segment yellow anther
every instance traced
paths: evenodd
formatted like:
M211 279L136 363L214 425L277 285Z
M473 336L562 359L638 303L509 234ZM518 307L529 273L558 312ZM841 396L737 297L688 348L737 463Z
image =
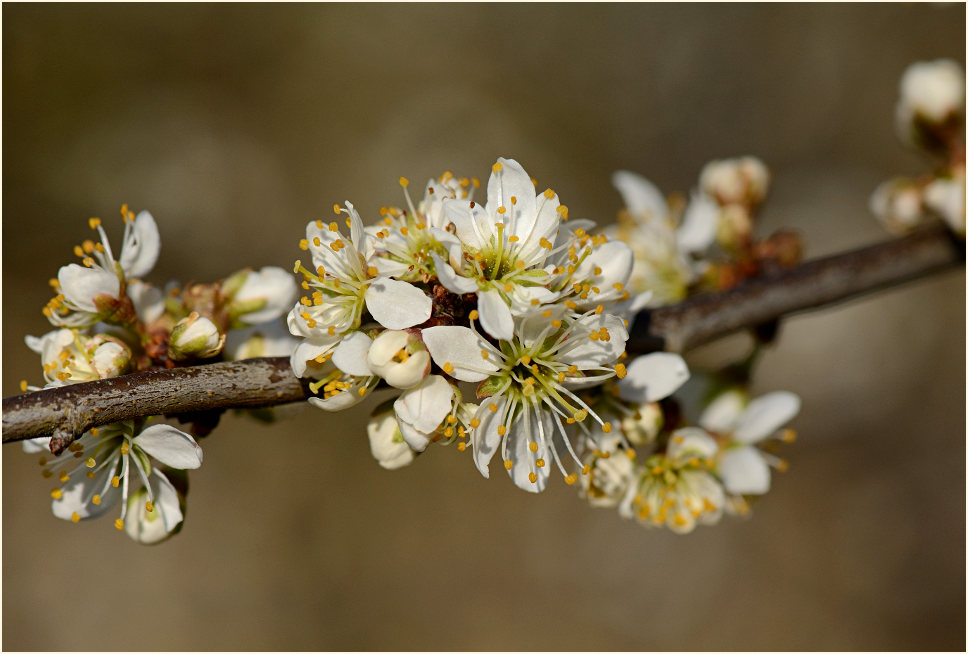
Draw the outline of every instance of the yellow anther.
M537 482L537 477L536 473L532 472L530 472L528 476L530 482L534 484Z
M293 272L298 273L302 265L300 260L296 260L294 264ZM306 242L306 248L303 249L308 249L308 242ZM302 243L303 241L300 242L300 247L302 247Z
M498 411L498 407L496 403L491 403L488 408L492 413L496 413Z
M60 475L59 474L59 479L62 483L66 483L70 478L69 474L65 471L62 471Z
M581 474L585 475L589 474L590 470L590 465L586 464L585 464L582 469Z
M497 431L500 436L504 436L506 434L507 430L505 426L503 425L499 425L497 429Z
M634 460L636 457L636 453L634 449L628 449L624 451L626 455L630 460Z
M333 208L334 214L338 215L341 213L341 209L339 204L334 203Z
M84 240L81 245L83 250L86 254L91 254L95 249L95 245L93 241L89 240Z
M595 308L595 313L596 315L600 315L604 310L604 306L600 304Z
M575 412L574 415L575 419L579 422L583 421L587 417L588 413L586 410L582 409Z
M367 272L370 277L376 277L379 273L378 269L374 266L371 266L367 268Z
M529 355L525 354L520 357L519 362L527 366L531 363L531 358Z
M500 162L496 162L492 167L492 171L495 173L501 172L503 168L503 166Z
M499 206L497 209L497 213L503 215L505 212L506 214L506 207L502 206Z
M367 391L367 387L363 386L358 389L358 395L362 397L366 395Z
M505 459L504 462L504 467L508 470L509 470L513 467L513 462L509 459Z
M123 443L121 447L121 452L124 456L130 452L130 445L127 443Z
M612 430L612 426L610 422L607 421L602 424L602 429L604 433L610 433Z
M522 260L518 260L515 265L516 270L522 270L524 269L526 265L524 261Z
M406 178L401 176L398 181L401 187L406 188L409 184L409 180Z
M510 243L514 243L519 241L520 240L518 236L516 235L511 235L508 239L509 244Z
M788 443L792 443L796 441L797 435L795 430L787 428L782 431L780 435L780 439L784 442Z
M475 309L476 310L472 310L469 314L469 319L472 320L478 320L479 318L479 312Z
M407 227L401 227L400 230L401 234L405 236L407 236L409 232Z
M564 478L566 484L571 485L572 485L576 482L578 478L576 474L573 473L568 475Z
M149 500L145 502L145 508L148 513L150 513L154 511L153 503Z
M114 525L118 530L123 530L124 526L124 525L123 521L119 518L115 520Z
M97 494L96 494L92 496L92 503L95 505L100 505L101 501L101 495Z
M76 524L77 523L81 520L81 518L80 514L76 512L72 512L71 519L72 522Z
M568 417L567 419L566 417L566 424L572 425L570 424L575 424L576 420L572 417Z
M578 308L576 303L570 299L565 301L565 305L570 309L572 310L576 310Z
M309 244L308 240L306 239L301 239L299 243L299 245L300 249L304 250L308 250ZM298 273L298 270L293 271Z
M48 460L47 458L42 456L38 461L39 466L43 466L47 464Z
M535 465L540 468L545 466L545 461L543 458L539 458L535 461Z
M551 316L553 312L549 309L542 312L541 316L547 318L551 317Z
M623 379L627 374L627 370L625 365L621 363L617 363L614 367L616 375L619 379Z
M449 374L453 373L455 368L453 364L450 362L445 362L441 369L443 369L445 373Z
M96 477L96 473L90 470L85 473L88 479L93 479Z
M560 383L564 382L566 378L566 376L564 372L559 372L557 376L557 381Z
M551 323L554 328L559 328L562 326L562 322L560 319L556 319L551 321Z
M79 257L83 257L84 255L83 249L82 249L80 245L75 245L73 251L75 255Z
M533 441L528 444L529 449L532 453L536 453L538 450L538 443Z
M99 218L93 217L89 219L89 225L92 230L96 229L101 224L101 220Z
M120 478L116 475L112 477L111 482L112 486L115 488L119 487L120 482Z
M61 489L53 489L50 494L53 499L60 499L63 497L63 493Z
M314 246L319 247L321 246L321 240L318 236L313 238L313 242Z
M93 468L96 466L96 462L94 458L92 457L88 457L85 462L85 466L89 468Z
M449 414L445 419L448 424L453 424L457 423L457 418L453 414Z
M470 427L475 429L480 426L481 422L480 419L475 417L470 422Z
M789 462L784 459L780 459L777 463L775 467L780 472L786 472L789 468Z
M482 359L487 360L488 360L489 356L489 354L487 350L482 349L480 351Z
M444 437L450 438L454 433L454 431L452 427L448 426L449 427L446 427L443 433Z
M531 306L538 306L540 303L540 301L536 298L532 298L530 301Z
M20 388L22 392L26 392L27 390L28 385L26 380L21 380L20 383Z
M458 451L462 452L466 450L467 444L467 443L462 441L457 444Z

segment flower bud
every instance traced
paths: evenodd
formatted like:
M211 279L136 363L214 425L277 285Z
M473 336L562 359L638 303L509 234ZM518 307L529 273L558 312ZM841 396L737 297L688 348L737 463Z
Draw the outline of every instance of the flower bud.
M763 201L767 193L770 179L769 171L763 162L754 157L746 156L741 158L713 161L706 164L700 174L700 187L708 194L716 198L721 205L738 204L753 206Z
M374 339L367 352L367 363L372 371L382 377L391 386L402 389L409 389L419 385L429 371L430 363L430 355L420 338L405 331L387 330Z
M225 336L219 332L218 327L208 318L200 317L198 313L192 312L189 316L179 321L172 330L169 342L168 358L178 361L194 358L208 358L216 356L221 350L224 344Z
M923 222L925 217L922 208L922 189L908 180L901 178L898 178L881 183L873 192L868 203L869 209L884 225L890 232L901 235L908 232Z
M97 335L88 342L88 350L93 352L90 359L92 366L100 379L115 377L125 374L131 364L132 352L127 345L117 339L104 335Z
M246 325L254 325L274 320L285 314L292 306L298 296L298 289L291 273L281 268L269 266L257 271L247 269L234 274L223 283L222 292L231 299L228 305L229 314L233 322Z
M903 140L910 142L919 140L919 131L925 130L929 132L934 128L939 127L963 111L965 103L965 75L959 64L951 60L940 59L930 62L918 62L908 67L900 81L900 93L895 116L898 133Z
M961 169L961 175L951 179L942 178L934 180L925 187L923 194L924 205L943 219L953 231L964 237L966 230L965 197L965 182L964 169Z
M664 416L658 401L639 405L635 413L623 418L621 424L624 434L633 445L638 446L646 445L653 442L658 435L664 423Z
M373 417L368 424L367 429L371 452L373 456L384 469L396 469L407 465L412 462L415 457L414 452L404 440L392 411Z

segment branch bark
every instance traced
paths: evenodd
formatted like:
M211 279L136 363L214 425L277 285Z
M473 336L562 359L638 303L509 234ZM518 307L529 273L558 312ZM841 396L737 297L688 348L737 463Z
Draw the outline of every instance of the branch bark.
M808 262L780 273L756 278L728 291L698 295L674 306L656 308L639 314L631 330L628 350L634 354L658 350L681 352L729 333L766 324L793 313L830 304L962 265L965 259L965 245L941 227L873 246ZM152 415L176 415L230 408L258 408L300 401L311 396L307 383L293 376L287 357L256 359L136 373L115 378L43 390L3 399L3 443L52 435L51 450L58 453L91 427Z

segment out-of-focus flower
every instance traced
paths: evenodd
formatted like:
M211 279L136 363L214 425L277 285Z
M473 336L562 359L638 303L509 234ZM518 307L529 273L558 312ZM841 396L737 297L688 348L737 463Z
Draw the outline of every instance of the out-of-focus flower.
M756 157L745 156L737 158L711 161L705 165L700 174L700 186L703 191L713 197L722 205L744 205L750 208L759 204L765 199L768 191L770 178L769 171L765 164Z
M922 208L923 192L920 186L904 178L896 178L882 183L875 189L869 200L869 209L888 230L899 235L905 234L924 222L926 215Z
M965 167L958 167L951 178L938 178L929 183L923 190L923 201L925 206L943 219L954 232L964 237L966 230L965 198L966 194Z
M785 469L784 461L759 449L755 445L776 434L782 440L792 440L793 432L789 430L779 433L782 427L798 414L801 404L798 395L785 391L775 391L749 401L744 393L734 390L722 393L711 402L699 420L700 425L709 432L726 440L716 466L716 470L727 492L732 494L757 495L766 493L770 486L770 466Z
M711 473L718 447L715 440L700 428L688 427L673 431L666 452L650 456L639 470L640 477L637 482L630 485L619 507L619 514L627 518L633 517L646 526L665 527L677 533L689 533L698 524L713 524L720 519L725 501L723 486Z

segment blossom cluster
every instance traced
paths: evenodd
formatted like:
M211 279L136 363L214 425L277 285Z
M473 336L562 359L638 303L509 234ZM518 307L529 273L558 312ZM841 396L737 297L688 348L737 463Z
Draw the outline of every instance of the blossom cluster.
M869 208L888 230L899 235L907 233L926 223L942 219L954 233L964 237L966 228L965 213L965 195L966 183L964 133L965 109L965 73L961 65L951 60L942 59L929 62L918 62L908 67L901 79L899 97L895 111L895 125L898 136L906 144L930 158L934 165L933 171L917 177L896 177L880 184L870 197Z
M144 210L136 215L124 206L121 211L124 227L121 248L116 257L99 218L90 218L89 225L97 236L74 247L81 262L64 265L50 283L57 293L42 311L56 329L40 337L26 336L27 345L41 357L45 388L109 378L158 367L173 367L209 361L288 354L295 343L279 320L298 293L290 273L275 267L242 270L215 284L190 284L184 287L173 281L161 289L142 280L155 267L160 251L160 236L153 216ZM49 437L24 441L25 452L45 454L39 459L44 478L56 478L60 485L51 491L53 515L76 522L106 514L120 502L120 514L113 524L139 543L157 543L179 530L184 518L187 470L200 467L203 453L194 436L170 425L139 418L90 429L72 442L64 453L52 454ZM195 436L205 435L211 426L192 425ZM40 390L24 381L20 384L25 391Z
M571 218L554 190L537 191L537 184L514 159L499 158L492 168L483 204L473 197L479 183L447 173L426 183L421 201L413 203L405 178L401 178L407 208L383 207L379 222L367 226L351 202L333 208L341 222L312 221L300 245L308 259L295 262L305 293L288 314L290 332L301 339L290 359L296 376L312 379L310 403L331 412L355 405L376 390L396 393L375 407L368 431L372 454L385 469L406 466L432 445L457 445L487 478L496 455L515 485L528 492L541 492L556 474L594 504L622 505L621 512L681 532L731 506L745 506L743 495L766 492L771 461L755 444L773 435L799 408L794 396L782 393L779 408L768 395L728 415L723 409L701 426L668 430L667 404L689 377L688 366L678 354L657 352L630 359L625 350L630 320L641 308L677 301L694 289L704 261L695 255L712 250L706 267L721 267L729 252L747 252L751 246L752 214L765 195L768 173L755 158L711 164L678 229L665 199L649 182L630 173L617 173L615 182L627 200L626 222L617 229L598 234L594 221ZM637 447L649 452L639 464Z

